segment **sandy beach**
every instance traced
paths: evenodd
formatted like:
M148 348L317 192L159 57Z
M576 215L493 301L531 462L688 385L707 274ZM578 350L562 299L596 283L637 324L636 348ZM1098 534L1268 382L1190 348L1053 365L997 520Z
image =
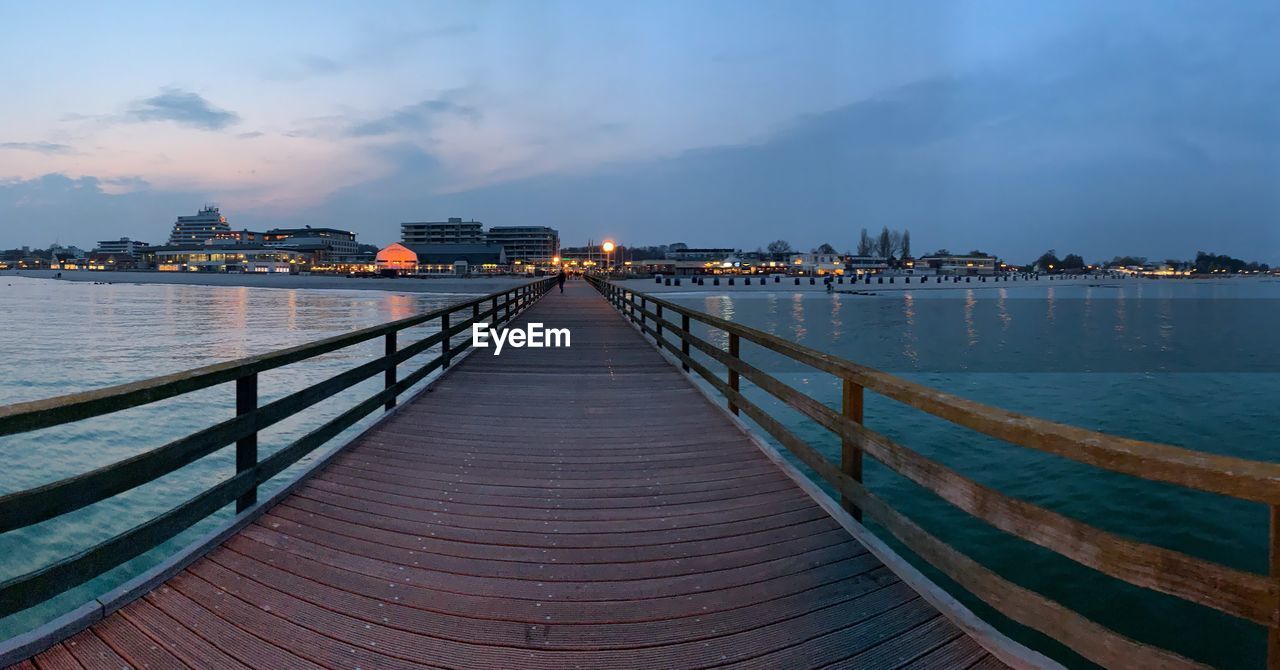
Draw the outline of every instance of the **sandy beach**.
M63 271L60 281L150 284L179 284L213 286L241 286L259 288L351 290L375 290L405 292L487 294L527 283L532 279L512 276L461 278L354 278L328 275L247 274ZM49 270L0 271L0 276L52 279L60 272Z

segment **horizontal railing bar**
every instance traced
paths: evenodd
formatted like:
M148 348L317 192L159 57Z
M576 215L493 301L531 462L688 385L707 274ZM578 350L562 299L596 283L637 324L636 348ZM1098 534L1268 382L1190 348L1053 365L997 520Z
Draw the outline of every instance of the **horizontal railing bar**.
M475 304L503 297L503 305L513 301L514 288L448 306L396 321L339 335L313 342L258 355L211 365L153 378L94 390L4 406L0 406L0 436L31 431L111 413L150 403L206 388L308 359L422 324L446 314L472 308Z
M1080 564L1126 582L1174 596L1267 626L1280 622L1280 586L1265 575L1235 569L1169 549L1135 541L1007 495L960 475L955 471L857 423L738 358L734 358L697 336L689 335L692 345L838 436L858 442L865 453L972 516L1021 539L1045 547ZM674 324L662 321L668 329Z
M159 478L229 445L244 436L253 434L320 402L420 353L443 339L439 332L401 349L391 360L381 357L267 404L249 414L239 416L152 450L94 470L37 487L0 496L0 533L38 523L87 506Z
M33 572L11 578L0 584L0 618L31 607L120 565L150 550L232 502L254 485L253 470L246 470L205 491L177 507L88 549Z
M911 550L983 601L1014 621L1048 635L1090 660L1106 667L1202 668L1207 667L1171 652L1135 641L1096 623L1050 599L1008 581L931 535L885 504L759 407L717 377L705 366L680 352L672 351L672 355L693 369L750 418L861 509L881 523Z
M1160 481L1227 496L1271 504L1280 504L1280 464L1206 453L1174 446L1130 439L1023 415L975 402L832 356L758 330L687 308L659 298L625 289L633 298L643 296L648 300L717 329L743 337L765 348L862 386L899 402L984 434L1027 448L1039 450L1100 468L1154 481Z

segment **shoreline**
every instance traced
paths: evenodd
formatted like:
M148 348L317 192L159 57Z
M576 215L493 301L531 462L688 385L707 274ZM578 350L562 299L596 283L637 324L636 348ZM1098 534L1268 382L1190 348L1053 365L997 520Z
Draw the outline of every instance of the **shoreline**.
M42 270L0 271L0 277L21 277L85 283L185 285L278 289L361 290L447 294L487 294L530 283L531 278L511 276L462 278L354 278L332 275L236 274L192 273L72 271ZM61 271L62 277L55 277Z
M1038 280L981 281L975 276L971 282L918 283L918 277L910 284L902 283L903 276L896 276L894 284L860 283L834 284L834 292L850 295L861 295L902 291L975 290L1021 288L1037 288L1105 286L1116 287L1162 284L1172 282L1214 282L1247 280L1251 278L1224 277L1200 279L1162 279L1138 277L1112 278L1086 277L1055 278L1051 280L1046 276ZM777 283L769 281L763 289L754 279L750 285L743 285L741 277L736 277L735 285L727 285L727 277L721 277L720 286L715 286L709 281L703 285L698 285L683 277L681 286L659 284L650 279L629 279L617 283L643 293L733 293L802 292L826 293L826 287L820 280L811 286L803 276L799 285L794 283L794 278L788 277Z

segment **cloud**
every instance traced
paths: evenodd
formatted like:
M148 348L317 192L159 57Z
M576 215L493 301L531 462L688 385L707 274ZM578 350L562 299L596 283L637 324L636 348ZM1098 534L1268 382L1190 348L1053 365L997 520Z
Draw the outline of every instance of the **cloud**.
M446 116L453 116L475 121L481 117L480 111L475 107L454 102L443 96L435 99L429 99L404 107L385 116L353 125L347 131L348 136L361 137L379 136L402 132L408 132L429 130L435 126L439 117Z
M317 55L305 55L292 60L270 64L263 74L264 79L275 81L299 81L315 77L335 75L347 71L347 66L329 57Z
M236 113L216 107L200 95L177 88L166 87L156 96L135 102L126 114L127 119L137 122L171 121L183 125L206 130L221 130L239 122L240 118Z
M4 142L0 144L0 150L8 150L27 151L48 154L67 154L74 153L74 149L68 145L46 142Z
M264 133L260 131L251 131L238 134L236 137L240 139L252 139L264 136Z

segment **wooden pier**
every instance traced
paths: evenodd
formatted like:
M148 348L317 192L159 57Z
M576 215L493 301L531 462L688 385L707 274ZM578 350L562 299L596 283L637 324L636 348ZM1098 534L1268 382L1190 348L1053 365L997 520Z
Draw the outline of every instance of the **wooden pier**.
M955 491L949 471L929 470L861 426L862 387L903 395L854 366L842 374L834 358L803 354L847 377L841 410L806 404L739 359L739 336L761 337L753 330L710 320L731 334L727 352L690 337L690 311L604 283L569 282L564 295L546 282L301 348L99 392L0 408L0 436L84 418L235 380L238 417L114 467L0 498L0 533L81 508L234 442L238 453L236 475L171 514L39 573L0 584L0 616L32 605L142 551L233 500L239 513L230 525L141 577L43 629L0 646L0 659L22 668L747 668L941 668L1056 667L1056 663L998 633L916 571L857 521L865 512L980 598L994 594L1002 612L1062 628L1065 643L1102 665L1193 666L1188 659L1128 640L992 575L887 509L859 485L863 451L907 473L978 516L1034 515L1036 510L981 503L993 490ZM1275 581L1148 547L1161 562L1153 589L1185 595L1226 588L1227 606L1264 620L1275 615ZM272 403L257 406L256 373L379 336L387 340L386 357ZM272 456L258 460L256 430L359 381L384 374L386 390ZM825 465L739 391L745 377L847 435L841 464ZM570 348L474 349L460 361L454 339L475 322L538 322L572 331ZM328 453L276 496L258 502L255 488L359 418L384 407L388 413L351 443ZM745 413L832 482L845 497L834 501L746 428L736 416ZM1083 523L1040 544L1143 550L1106 535L1083 534ZM403 347L395 333L438 317L442 333ZM426 390L397 405L397 396L439 366L449 369ZM689 345L730 367L727 381L712 378ZM729 406L696 387L681 366L711 378ZM1063 519L1046 513L1018 532L1033 534L1061 526ZM1208 586L1180 582L1169 574L1207 566ZM1100 570L1128 578L1122 555L1102 553ZM403 379L398 369L433 346L431 361ZM937 393L931 401L951 409L949 397ZM1221 579L1247 580L1224 588Z

